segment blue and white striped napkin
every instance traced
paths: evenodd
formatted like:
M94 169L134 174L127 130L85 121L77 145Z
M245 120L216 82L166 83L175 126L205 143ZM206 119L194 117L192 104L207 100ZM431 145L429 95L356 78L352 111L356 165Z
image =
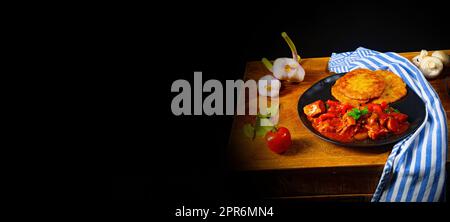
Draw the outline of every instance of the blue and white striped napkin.
M355 52L333 53L330 59L328 66L329 71L337 73L344 73L359 68L366 68L372 70L380 69L384 70L388 70L400 76L410 88L414 90L422 99L426 105L426 120L413 134L394 145L385 165L382 175L372 199L373 202L430 202L445 201L445 189L446 177L445 168L447 156L447 124L446 115L438 95L429 83L424 77L420 70L407 59L393 52L382 53L360 47ZM413 109L416 107L409 107Z

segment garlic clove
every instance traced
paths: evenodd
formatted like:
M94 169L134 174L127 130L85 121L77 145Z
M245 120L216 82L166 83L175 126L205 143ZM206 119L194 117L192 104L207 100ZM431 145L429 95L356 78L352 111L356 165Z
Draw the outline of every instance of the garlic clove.
M420 64L421 59L420 55L415 56L412 60L412 63L418 67Z
M428 56L428 51L426 50L421 50L420 55L422 58L426 56Z
M295 70L295 72L289 74L289 81L294 82L302 82L304 80L305 72L305 71L301 65L298 65Z
M440 59L443 64L444 65L448 65L450 63L450 59L449 55L442 51L436 51L432 53L432 56Z
M260 80L258 82L258 92L261 96L278 97L281 86L281 82L277 79L275 78L271 75L267 75L260 78Z
M416 56L412 59L413 64L415 64L418 68L420 64L422 59L426 56L428 55L428 51L426 50L421 50L420 54Z
M434 78L438 76L441 72L443 68L443 64L440 59L436 58L437 57L425 56L427 57L423 57L420 63L419 67L422 72L426 78Z

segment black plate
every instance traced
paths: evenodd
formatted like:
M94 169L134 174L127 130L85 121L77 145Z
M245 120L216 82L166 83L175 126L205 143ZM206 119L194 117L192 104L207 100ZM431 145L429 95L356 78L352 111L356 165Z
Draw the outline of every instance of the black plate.
M400 135L391 135L385 138L374 140L369 139L361 141L356 141L349 143L345 143L334 140L321 135L318 131L314 129L311 123L307 118L303 111L303 107L317 100L323 100L324 102L329 99L336 100L331 94L331 88L337 79L344 75L345 74L335 74L321 80L313 85L300 96L298 104L298 112L301 120L304 126L318 137L326 141L343 146L362 147L382 146L392 144L405 138L416 130L422 124L425 119L426 114L425 105L421 98L412 90L407 85L407 95L398 101L390 104L390 106L399 110L403 113L409 116L408 120L410 123L409 129L404 133Z

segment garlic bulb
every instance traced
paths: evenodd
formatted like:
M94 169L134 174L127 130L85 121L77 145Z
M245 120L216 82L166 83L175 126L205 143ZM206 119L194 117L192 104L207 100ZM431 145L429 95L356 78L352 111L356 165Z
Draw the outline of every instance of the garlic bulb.
M294 82L299 82L303 81L305 75L305 71L301 65L295 60L291 58L279 58L275 60L272 68L274 76L278 79L282 80L286 80Z
M262 58L262 62L267 69L271 71L276 78L280 80L285 80L293 82L303 82L305 75L305 71L299 63L301 59L297 52L296 48L294 44L287 34L286 32L280 33L290 48L292 53L292 58L279 58L275 60L273 64L266 58Z
M441 72L443 68L443 64L441 60L435 57L427 56L426 56L422 58L420 63L419 66L420 69L427 79L428 78L434 78L438 76Z
M260 78L260 80L258 82L258 91L261 96L278 97L281 86L281 82L277 79L275 78L271 75L267 75Z
M432 56L438 58L442 61L443 65L448 65L450 62L449 54L448 56L445 52L441 51L436 51L432 53Z

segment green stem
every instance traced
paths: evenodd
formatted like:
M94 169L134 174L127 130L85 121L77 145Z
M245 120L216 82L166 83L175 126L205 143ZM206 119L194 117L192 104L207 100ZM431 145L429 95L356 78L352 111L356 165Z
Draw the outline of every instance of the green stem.
M262 62L269 71L273 72L273 68L272 70L273 66L272 63L266 58L262 58L261 62L262 60Z
M281 34L283 38L284 38L291 50L293 59L299 62L301 58L300 57L297 52L295 45L291 39L289 37L286 32L282 32L282 34Z
M275 133L278 131L278 127L274 126L273 125L273 129L271 131Z

